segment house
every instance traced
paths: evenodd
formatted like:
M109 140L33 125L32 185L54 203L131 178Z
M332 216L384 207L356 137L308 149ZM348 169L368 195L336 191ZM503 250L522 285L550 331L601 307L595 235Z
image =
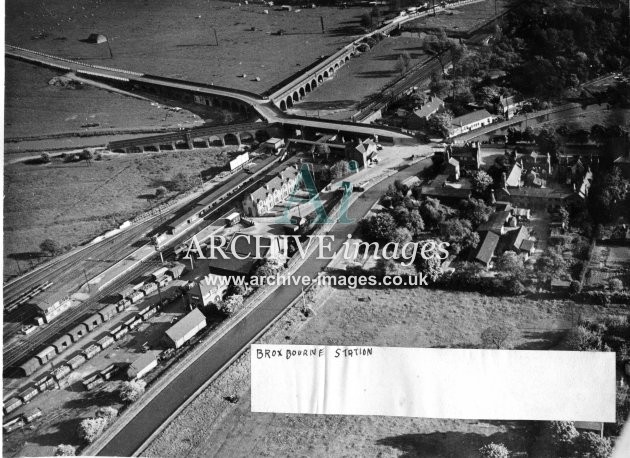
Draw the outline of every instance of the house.
M215 306L223 300L229 286L229 281L228 277L214 274L210 274L198 280L195 280L192 288L187 291L188 303L194 308L206 307L213 304Z
M513 117L516 111L523 106L523 102L518 100L517 96L512 96L506 97L502 96L499 100L499 113L507 119Z
M187 342L200 331L205 328L207 324L206 319L202 312L199 309L195 308L165 332L165 343L170 347L175 348L179 348Z
M347 145L344 154L344 158L348 161L356 161L359 170L363 168L377 155L378 147L376 142L373 139L369 138L354 144L351 143Z
M415 130L420 129L425 126L430 117L444 107L444 101L437 97L433 96L421 107L413 111L407 118L406 122L409 129Z
M244 214L251 217L257 217L265 215L271 211L273 207L287 199L291 193L295 190L301 179L301 175L298 166L294 165L289 167L271 179L264 185L250 193L246 194L242 203Z
M510 169L508 174L506 174L505 182L505 186L509 188L517 188L521 187L521 178L523 167L521 163L515 162Z
M444 169L444 173L447 174L452 181L458 181L460 178L460 165L457 159L451 157L446 164Z
M499 235L504 234L506 230L505 225L508 221L511 215L510 211L496 211L491 214L486 222L481 224L477 227L476 231L481 233L484 232L492 232Z
M450 144L446 146L444 154L445 154L447 158L453 158L458 160L460 167L469 170L478 170L482 164L481 155L481 144L478 142L473 142L462 145L458 145Z
M133 361L129 366L127 370L127 374L128 378L132 380L141 378L155 368L158 364L158 357L162 351L152 350L153 351L148 351Z
M476 111L457 117L452 120L452 126L449 131L449 137L454 137L479 128L483 127L492 123L494 118L486 109Z
M529 233L528 229L524 226L520 226L519 228L506 231L505 233L501 235L500 243L499 245L497 254L501 254L506 251L512 251L518 254L521 252L521 247L523 242L529 238Z
M514 189L498 189L496 192L496 199L498 200L511 202L513 205L522 207L549 208L557 208L563 206L574 194L568 190L549 188L543 188L523 187Z
M515 208L511 208L511 211L512 215L516 217L519 222L528 221L531 219L531 211L532 210L524 208L516 207Z
M484 233L482 241L474 259L477 262L481 263L484 267L489 268L500 240L500 236L494 232L489 231Z

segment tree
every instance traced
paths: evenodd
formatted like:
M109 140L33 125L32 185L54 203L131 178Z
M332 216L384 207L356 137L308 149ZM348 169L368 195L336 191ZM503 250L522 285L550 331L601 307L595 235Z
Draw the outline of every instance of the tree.
M509 450L503 444L499 443L499 444L495 443L491 443L485 445L478 450L482 458L509 458Z
M335 163L330 169L332 178L335 179L339 179L345 176L350 173L349 165L347 161L342 160Z
M537 259L535 265L538 277L542 280L546 280L550 281L551 279L558 278L566 272L567 265L565 260L559 253L549 250Z
M104 430L107 426L107 420L104 418L88 418L81 421L78 427L78 434L81 439L89 443L93 442L102 434Z
M444 29L440 29L437 35L430 35L424 40L423 44L423 48L428 52L434 54L437 58L440 65L442 69L442 73L445 74L445 53L453 47L453 43L449 40Z
M394 231L389 241L403 245L408 242L412 241L412 234L410 230L404 227L397 227Z
M146 382L141 380L124 381L119 390L119 393L121 401L127 403L132 403L136 401L144 394L146 386Z
M492 177L486 172L482 170L473 172L471 176L471 180L473 185L473 189L477 192L481 194L485 192L493 183Z
M489 217L494 211L493 207L487 205L482 199L469 198L469 199L461 201L459 207L460 217L469 220L473 228L474 228L483 223L487 222Z
M49 153L47 152L43 152L40 157L41 162L44 163L49 163L51 162L51 158Z
M58 254L62 251L60 245L55 241L51 239L46 239L40 244L39 248L43 253L47 253L49 256L53 256Z
M579 434L575 427L573 422L567 421L552 421L545 424L542 435L542 441L548 444L550 451L552 450L561 456L569 454L572 450L574 441L576 440Z
M431 198L426 198L420 203L419 212L424 222L428 228L434 228L444 221L452 212L446 207L440 204L439 200Z
M166 195L168 191L165 186L159 186L155 191L155 197L158 198L162 197Z
M90 150L86 149L85 149L80 153L79 158L79 159L85 161L89 166L93 158L93 154Z
M515 333L515 328L508 324L498 324L487 328L481 333L481 341L484 348L501 349L509 348L509 342L513 337Z
M171 178L171 186L173 190L180 192L186 191L194 188L201 185L201 177L198 175L189 175L183 172L179 172Z
M581 325L568 331L568 332L564 339L564 345L568 350L579 351L600 351L602 348L602 338L599 333L584 326Z
M406 51L399 55L395 68L401 75L406 73L409 69L411 65L411 58L410 54Z
M60 444L57 448L55 454L55 456L76 456L76 447L72 445L66 444Z
M585 432L580 434L576 442L575 447L578 457L583 458L609 458L612 454L612 446L609 438L602 437L592 432Z
M442 73L438 72L434 72L431 76L429 87L431 93L439 97L443 97L447 94L450 85L449 81L445 80Z
M96 417L99 418L105 418L108 424L110 423L117 418L118 414L118 410L112 407L108 406L104 407L100 407L96 412Z
M434 256L427 259L423 258L421 255L417 255L414 261L418 273L423 273L430 281L435 282L442 276L443 272L441 266L442 262L438 257Z
M230 316L236 311L243 307L244 300L242 295L235 294L226 298L224 301L222 301L219 307L219 311L226 316Z
M477 246L480 240L478 233L473 232L470 221L465 219L453 218L440 223L440 233L446 241L450 243L450 248L456 255L463 250L471 247L473 248Z
M383 242L387 242L391 240L397 227L397 225L392 215L386 212L382 212L371 216L369 218L361 220L360 227L364 236L368 241Z
M418 210L414 209L409 214L408 219L406 225L407 229L409 229L414 237L418 237L424 230L424 222Z
M521 276L524 267L522 258L517 255L514 251L506 251L499 256L498 256L494 263L495 270L507 276Z
M447 136L452 126L453 114L449 111L442 111L435 114L429 118L428 122L428 126L431 130L433 132L439 135Z

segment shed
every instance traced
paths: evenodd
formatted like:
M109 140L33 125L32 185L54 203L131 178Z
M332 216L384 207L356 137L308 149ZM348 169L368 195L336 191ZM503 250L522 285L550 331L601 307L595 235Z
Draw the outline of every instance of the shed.
M114 343L114 338L110 335L104 335L103 337L99 338L96 342L102 350L110 346Z
M39 359L33 357L21 365L20 364L19 368L24 375L24 376L28 376L35 372L35 371L41 367L41 363Z
M65 363L54 370L53 370L51 374L57 382L59 382L72 372L72 370L69 365Z
M4 406L3 409L6 415L7 414L17 409L23 404L22 400L16 397L13 397L4 402Z
M42 365L44 364L55 357L57 352L57 349L51 345L45 348L34 356L39 360Z
M89 330L86 324L84 323L80 323L69 331L67 334L71 337L72 342L76 342L88 334Z
M90 332L95 328L99 326L103 321L103 320L100 314L96 313L91 316L83 321L83 324L85 324L87 328L88 332Z
M99 311L98 314L100 315L103 322L107 321L117 314L117 305L114 304L110 304Z
M39 394L39 390L33 385L30 385L18 393L18 397L25 403L29 402L32 399Z
M184 264L176 262L168 269L167 274L171 276L171 278L176 279L180 278L181 276L184 272L186 268Z
M56 349L57 354L61 354L64 351L70 346L72 345L72 339L69 334L65 334L53 342L53 343L50 345Z
M89 360L101 351L101 347L97 344L93 343L83 350L82 354Z
M67 363L73 371L74 370L81 366L83 364L87 361L87 359L83 354L79 354L67 361Z
M24 420L28 423L30 423L34 421L38 418L42 417L42 411L38 408L34 408L32 409L27 410L29 411L24 412L23 416Z
M131 379L136 379L142 377L155 368L158 364L158 357L161 352L159 351L148 351L132 362L129 367L127 371L127 376Z
M206 327L206 319L202 312L198 309L194 309L173 326L166 331L166 338L168 345L176 348L180 347L198 333L202 329Z

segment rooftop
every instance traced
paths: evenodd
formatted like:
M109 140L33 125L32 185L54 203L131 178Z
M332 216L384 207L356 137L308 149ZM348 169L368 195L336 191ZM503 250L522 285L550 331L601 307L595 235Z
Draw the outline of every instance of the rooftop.
M198 326L201 322L205 322L205 317L199 309L195 308L165 332L166 334L172 341L176 342L180 339L185 337L189 332L191 330Z
M493 117L487 110L483 109L466 114L453 119L452 121L452 125L457 127L461 127L466 126L475 122L482 120Z
M420 118L425 118L431 115L441 108L444 104L444 101L437 97L431 97L431 99L427 102L420 108L413 111L413 115L414 115Z
M477 253L475 259L484 263L484 264L488 264L494 255L496 249L500 239L499 235L493 232L487 232L484 237Z
M156 361L161 352L156 350L151 350L144 353L135 360L130 364L129 368L139 372Z

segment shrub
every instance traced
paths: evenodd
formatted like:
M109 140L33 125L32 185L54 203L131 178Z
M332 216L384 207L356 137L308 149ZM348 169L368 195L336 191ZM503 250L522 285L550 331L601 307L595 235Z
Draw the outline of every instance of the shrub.
M515 333L515 328L508 324L497 324L485 329L481 334L481 340L484 348L501 349L509 348L510 346L509 342L513 337Z
M94 442L103 432L107 425L107 420L104 418L88 418L81 421L78 428L78 433L79 437L89 443Z
M569 454L572 449L574 441L576 440L579 435L575 427L573 422L557 421L552 421L545 424L542 435L543 441L547 443L550 450L554 450L557 454L562 455Z
M49 163L51 162L51 158L49 153L47 152L43 152L40 157L42 163Z
M609 458L612 453L612 448L610 439L601 437L593 432L587 432L581 434L577 440L575 446L577 454L580 458Z
M55 456L76 456L76 447L72 445L64 444L60 444L57 448L55 454Z
M39 246L41 251L48 254L49 256L53 256L60 253L62 251L61 247L57 241L50 239L45 239Z
M581 325L570 330L565 337L565 345L567 349L578 351L599 351L602 347L601 335L594 331L588 329L584 326Z
M478 450L482 458L508 458L509 454L509 450L502 444L492 443L485 445Z
M168 190L163 186L159 186L155 191L155 196L158 198L163 196L167 194Z
M226 316L229 316L242 307L244 301L242 295L235 294L226 298L219 306L219 311Z
M104 407L102 407L97 410L96 415L97 418L103 418L107 420L108 424L110 423L117 418L118 414L118 410L112 407L108 406Z
M618 278L614 278L609 281L609 288L614 291L621 291L625 288L624 287L622 280Z
M121 401L127 403L132 403L136 401L144 394L146 386L146 382L140 380L124 381L119 391Z

